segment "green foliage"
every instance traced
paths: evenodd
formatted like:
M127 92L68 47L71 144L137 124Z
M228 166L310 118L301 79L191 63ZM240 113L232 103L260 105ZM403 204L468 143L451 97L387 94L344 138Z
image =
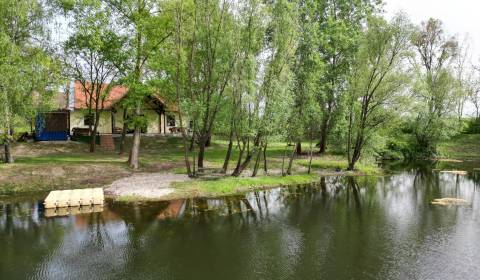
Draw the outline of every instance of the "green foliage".
M439 155L444 158L453 159L472 161L478 161L480 158L480 134L460 134L439 143L438 152Z
M417 153L423 157L429 157L435 155L437 143L444 138L449 131L444 128L450 123L445 119L454 112L456 103L458 96L455 92L455 79L451 68L453 60L457 55L458 47L457 41L453 38L446 38L443 29L442 24L439 20L431 19L426 22L413 33L411 41L417 53L416 57L418 61L415 73L420 78L416 79L413 88L414 93L419 102L414 112L417 112L414 127L415 142Z
M358 50L363 27L367 16L374 12L375 1L354 1L343 0L339 1L324 1L317 5L317 14L315 18L318 23L318 39L315 47L319 57L323 65L323 73L318 78L318 91L317 98L319 107L321 111L320 126L321 133L320 146L321 152L325 149L327 141L330 137L333 129L338 136L338 130L343 125L342 120L350 108L346 103L346 94L348 87L348 80L356 54Z
M289 111L291 115L289 119L288 136L291 141L298 142L306 138L313 140L317 133L318 127L316 118L320 113L320 108L316 100L318 88L318 82L323 72L323 64L315 48L318 44L319 39L318 30L318 23L315 19L315 13L318 3L315 1L299 1L299 26L298 45L295 55L295 61L293 67L294 80L293 87L293 102Z
M350 81L351 86L349 90L348 103L350 107L348 130L347 150L349 159L350 169L354 168L355 164L360 158L365 149L374 146L379 132L395 123L397 117L405 107L407 99L403 93L408 81L407 70L403 65L404 59L408 56L409 23L404 17L398 16L388 23L383 19L376 17L369 17L367 29L362 39Z
M13 140L10 132L13 127L23 125L34 117L36 112L49 108L52 97L57 90L57 84L59 80L59 62L49 52L48 46L44 45L48 35L45 29L45 22L46 12L40 1L0 1L0 8L0 128L3 140Z
M86 96L87 106L90 110L94 109L97 102L102 104L107 97L112 86L118 83L125 69L125 62L127 58L122 51L126 44L126 37L117 35L112 28L111 13L101 5L101 1L77 1L72 10L73 24L72 22L73 31L64 46L65 59L65 72L69 77L81 82ZM110 87L98 86L109 83ZM98 104L101 110L102 105Z
M462 123L464 124L462 131L462 132L468 134L480 134L480 119L476 118L473 118L469 119Z

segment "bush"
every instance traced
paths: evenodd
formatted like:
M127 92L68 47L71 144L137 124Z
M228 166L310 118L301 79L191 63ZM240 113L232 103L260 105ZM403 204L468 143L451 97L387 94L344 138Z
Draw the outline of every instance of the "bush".
M411 149L411 144L407 141L405 139L406 134L402 134L393 138L389 138L386 143L385 148L377 152L381 157L382 159L389 160L399 160L404 159L411 158L413 152Z
M480 134L480 119L477 119L473 118L466 121L466 127L463 129L463 133L468 134Z

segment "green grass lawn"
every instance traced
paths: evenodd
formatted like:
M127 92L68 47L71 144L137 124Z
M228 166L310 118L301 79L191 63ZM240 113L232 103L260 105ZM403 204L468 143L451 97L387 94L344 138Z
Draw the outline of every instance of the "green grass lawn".
M127 166L128 155L119 156L117 152L99 150L95 153L88 153L88 144L75 142L54 143L42 142L40 143L18 143L14 145L14 156L17 163L10 165L0 163L0 195L75 188L103 186L133 173ZM173 137L143 137L140 152L140 172L158 172L185 173L182 139ZM308 163L308 157L295 159L293 167L293 176L260 176L256 178L250 178L246 177L238 178L225 177L214 181L200 179L193 182L193 186L198 188L202 193L217 194L226 193L253 186L264 186L305 183L312 180L312 176L306 174ZM336 169L346 170L347 160L340 156L328 155L320 157L314 157L312 164L312 174L323 172L335 174ZM216 139L206 151L205 164L207 168L218 169L222 167L226 151L227 143ZM270 171L275 174L279 174L282 166L282 158L287 148L284 143L270 143L267 152L267 164ZM360 163L358 167L361 174L372 174L379 173L380 169L373 164ZM238 151L235 147L233 151L229 168L234 169L238 156ZM130 147L131 138L127 138L127 152Z
M480 134L461 134L453 138L440 144L438 148L439 153L441 157L454 159L469 160L480 160Z
M173 183L173 185L177 190L175 196L183 196L194 193L198 196L207 197L227 195L241 193L259 188L265 188L292 185L308 184L319 180L319 175L300 174L302 175L293 175L284 177L276 175L277 176L263 176L252 178L251 177L245 178L228 177L224 178L206 180L201 180Z

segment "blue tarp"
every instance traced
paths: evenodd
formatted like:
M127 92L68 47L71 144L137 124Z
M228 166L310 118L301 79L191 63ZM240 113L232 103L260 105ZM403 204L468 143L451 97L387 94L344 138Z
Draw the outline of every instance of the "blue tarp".
M41 133L36 133L36 135L35 139L38 141L67 141L69 138L69 134L66 132L39 132Z
M43 115L42 114L38 114L36 120L36 127L35 140L40 141L67 141L69 138L69 133L64 131L44 131L45 125L45 120Z

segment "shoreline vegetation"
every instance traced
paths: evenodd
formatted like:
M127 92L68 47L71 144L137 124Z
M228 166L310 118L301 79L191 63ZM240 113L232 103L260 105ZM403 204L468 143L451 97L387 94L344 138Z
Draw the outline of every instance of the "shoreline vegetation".
M88 153L89 144L78 142L48 142L18 143L13 148L17 156L16 163L0 166L0 196L7 196L38 193L61 189L103 187L107 190L114 182L127 178L145 175L149 176L157 175L161 178L176 175L185 174L183 163L181 138L161 136L159 137L145 137L141 147L142 154L139 171L132 171L125 165L128 155L119 156L117 152L99 151L94 154ZM267 151L268 173L264 174L263 169L254 179L250 176L252 171L249 166L241 177L230 176L231 170L225 174L218 174L223 162L225 141L213 141L206 151L209 161L205 163L205 173L193 180L184 175L185 179L169 184L168 180L158 179L155 183L163 182L162 188L170 188L175 191L161 197L144 197L137 195L121 195L121 200L169 199L204 196L208 197L228 195L259 189L290 185L313 183L319 181L321 176L342 176L381 175L383 170L372 163L360 163L356 171L346 171L347 161L341 156L331 155L313 156L311 174L307 174L308 162L307 156L300 156L293 161L292 175L282 176L281 169L285 143L272 143ZM232 152L232 160L239 156L235 148ZM153 185L148 183L143 187L148 190ZM135 184L141 185L141 180L135 180Z
M289 185L299 185L319 182L322 176L361 176L366 175L379 176L384 175L385 170L373 163L360 163L355 171L347 171L347 162L344 157L337 155L313 156L311 174L307 173L308 159L301 155L293 161L292 175L282 177L281 168L285 143L272 143L267 151L268 173L259 172L257 177L252 178L250 168L240 177L230 176L231 170L225 174L218 173L222 165L226 143L220 140L213 141L211 146L206 150L209 160L206 164L204 174L192 180L186 176L182 160L182 149L181 138L162 136L158 137L145 137L141 147L142 154L139 171L132 171L126 166L127 156L120 156L115 152L99 151L94 154L87 153L88 144L79 142L54 142L18 143L14 148L17 158L16 164L0 165L0 196L10 196L26 194L36 194L61 189L104 187L106 194L116 200L130 202L150 200L166 200L197 197L218 197ZM437 160L447 169L464 161L474 161L480 158L478 153L473 153L477 148L479 135L468 135L468 139L456 138L440 145L442 156ZM122 191L115 193L115 181L129 180ZM153 189L166 189L159 195L149 195ZM232 159L236 159L238 151L234 149L232 153ZM150 182L141 179L142 176L151 179Z

